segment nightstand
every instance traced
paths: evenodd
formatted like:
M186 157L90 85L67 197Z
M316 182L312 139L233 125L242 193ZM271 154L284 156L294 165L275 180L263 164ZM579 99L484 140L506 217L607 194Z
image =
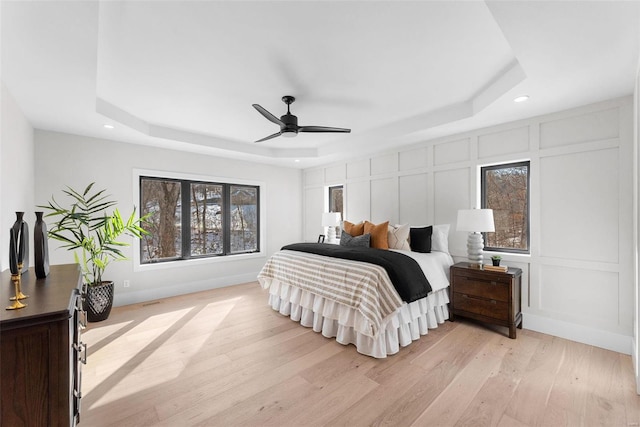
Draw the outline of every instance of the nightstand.
M521 284L522 270L517 268L509 268L507 272L497 272L480 269L467 262L461 262L450 267L450 320L453 321L455 315L466 317L489 323L509 327L509 338L516 339L516 327L522 329L521 296Z

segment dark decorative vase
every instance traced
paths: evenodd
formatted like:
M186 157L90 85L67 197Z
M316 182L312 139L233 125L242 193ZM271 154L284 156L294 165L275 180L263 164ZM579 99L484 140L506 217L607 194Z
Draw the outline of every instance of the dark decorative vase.
M12 275L18 275L17 252L17 236L15 232L13 226L9 230L10 241L9 244L9 258L10 270Z
M43 220L43 212L35 212L36 216L36 221L34 227L34 269L37 278L45 278L49 273L49 260L48 241L47 228L46 224Z
M24 212L16 212L16 220L12 227L15 238L15 243L17 247L16 252L16 257L18 269L19 269L21 274L28 270L29 252L29 232L27 223L23 220L24 216Z
M87 313L87 320L90 322L96 322L106 320L110 313L113 304L114 288L114 281L104 281L97 285L86 286L86 292L83 304L84 305L84 309Z

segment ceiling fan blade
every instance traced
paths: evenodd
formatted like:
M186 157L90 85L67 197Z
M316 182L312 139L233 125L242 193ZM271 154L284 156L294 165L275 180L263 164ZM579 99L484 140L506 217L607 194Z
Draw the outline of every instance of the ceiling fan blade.
M254 108L270 121L281 126L284 126L284 123L278 118L269 112L261 106L257 104L252 104Z
M351 129L331 127L317 126L300 126L298 129L299 132L315 132L319 133L323 132L342 133L350 133Z
M276 137L280 136L282 132L278 132L263 138L256 141L254 142L256 143L271 139Z

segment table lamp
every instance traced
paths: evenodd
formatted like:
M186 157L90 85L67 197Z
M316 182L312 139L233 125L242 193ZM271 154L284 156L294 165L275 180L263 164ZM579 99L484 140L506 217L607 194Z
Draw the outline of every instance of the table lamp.
M495 232L493 209L466 209L458 211L457 224L457 230L469 232L467 243L468 259L473 264L482 265L483 259L483 254L484 242L482 232Z

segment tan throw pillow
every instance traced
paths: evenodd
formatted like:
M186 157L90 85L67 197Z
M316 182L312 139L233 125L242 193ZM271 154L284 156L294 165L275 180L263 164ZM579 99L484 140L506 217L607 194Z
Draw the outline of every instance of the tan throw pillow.
M343 220L343 229L350 235L356 237L354 236L359 236L364 234L364 231L365 223L363 222L356 224L350 222L345 220L344 222Z
M394 225L396 226L388 225L388 243L389 249L395 249L411 251L408 239L409 238L410 228L409 223L404 225Z
M368 233L371 234L370 247L374 248L383 249L388 249L388 221L377 225L372 223L368 221L365 221L364 226L364 233Z

